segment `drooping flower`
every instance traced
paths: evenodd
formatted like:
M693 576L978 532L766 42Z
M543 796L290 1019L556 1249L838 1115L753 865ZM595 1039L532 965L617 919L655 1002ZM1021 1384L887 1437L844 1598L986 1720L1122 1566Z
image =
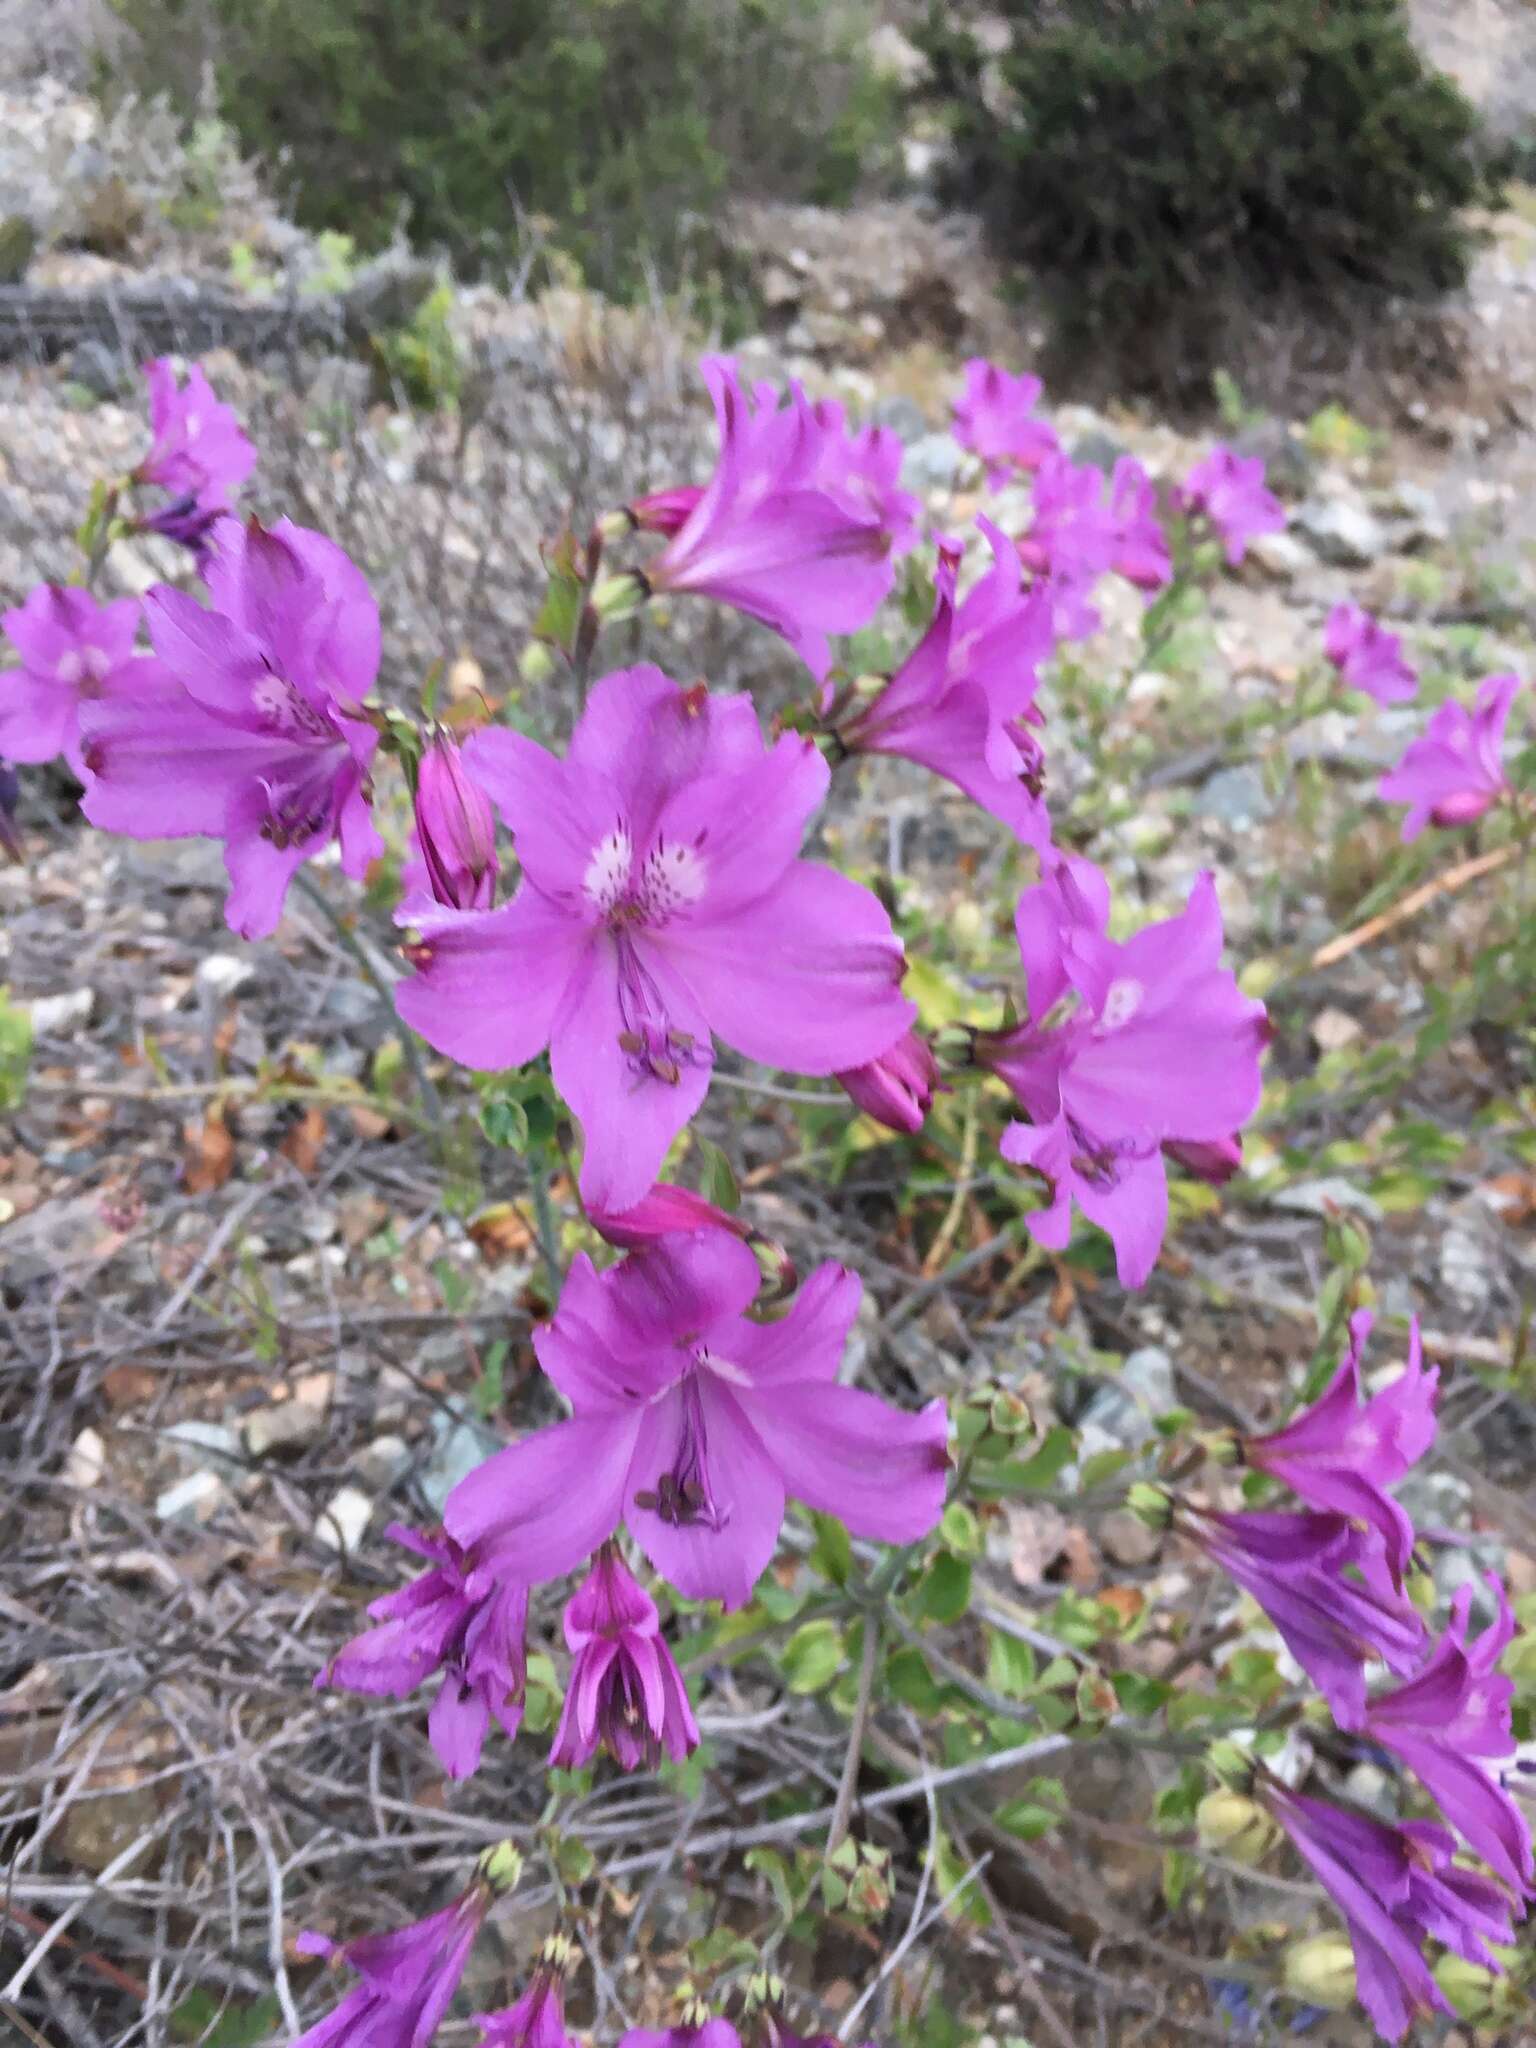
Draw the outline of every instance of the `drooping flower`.
M158 486L168 493L171 503L141 520L141 526L187 546L200 555L214 524L229 511L234 491L250 475L258 456L232 408L218 401L200 364L191 365L183 385L169 357L148 362L142 370L149 387L153 445L133 473L133 482Z
M707 2010L697 2019L685 2018L684 2023L665 2029L630 2029L620 2037L617 2048L741 2048L740 2038L735 2027L726 2018L707 2015Z
M1168 540L1158 513L1156 488L1142 465L1130 455L1117 458L1109 485L1109 508L1114 524L1114 551L1109 564L1113 571L1143 590L1156 590L1170 582L1173 572Z
M914 1007L899 994L902 950L876 897L836 872L796 857L807 819L826 794L829 771L811 741L788 733L766 749L750 698L683 689L652 667L611 674L593 689L563 761L520 734L483 732L466 746L466 761L512 831L525 877L514 901L492 912L412 915L425 942L412 953L420 972L396 991L401 1016L438 1048L472 1068L519 1067L549 1045L555 1084L583 1127L582 1198L612 1214L637 1204L652 1185L669 1143L698 1108L710 1080L713 1032L748 1058L806 1075L829 1075L881 1053L910 1022Z
M1532 1891L1533 1862L1530 1826L1521 1807L1483 1760L1512 1756L1517 1746L1511 1728L1512 1680L1497 1673L1500 1658L1515 1634L1516 1624L1500 1579L1487 1575L1499 1609L1495 1621L1470 1643L1468 1630L1473 1588L1466 1584L1455 1594L1449 1625L1420 1671L1402 1684L1371 1699L1361 1724L1361 1735L1397 1755L1413 1771L1451 1825L1504 1883L1520 1894Z
M1513 1938L1510 1897L1498 1884L1453 1862L1454 1842L1446 1831L1430 1823L1390 1824L1266 1781L1261 1797L1341 1912L1355 1952L1358 1997L1379 2033L1398 2042L1416 2020L1450 2009L1422 1952L1427 1938L1442 1942L1464 1958L1500 1974L1501 1966L1488 1943L1508 1944Z
M1185 910L1119 943L1108 938L1109 887L1101 872L1084 860L1057 860L1042 883L1022 895L1015 920L1027 985L1027 1019L1011 1030L977 1035L975 1058L1007 1082L1031 1121L1010 1124L1000 1145L1005 1158L1041 1173L1051 1188L1051 1204L1027 1219L1036 1240L1056 1250L1069 1243L1072 1202L1112 1237L1121 1285L1141 1286L1156 1260L1167 1220L1166 1143L1224 1144L1257 1107L1260 1090L1259 1059L1269 1033L1263 1005L1242 995L1232 974L1219 965L1224 936L1213 880L1208 873L1197 879Z
M134 651L141 618L140 601L131 597L101 605L85 590L70 586L43 585L33 590L22 605L0 614L0 623L21 658L20 667L0 671L0 752L15 762L42 762L62 754L79 779L89 780L80 740L81 705L107 698L133 699L154 694L166 680L158 663Z
M1400 1582L1410 1560L1415 1539L1412 1521L1387 1491L1428 1451L1436 1432L1434 1407L1439 1371L1424 1369L1417 1319L1412 1322L1406 1367L1395 1380L1360 1404L1360 1360L1375 1318L1365 1309L1350 1318L1350 1347L1323 1396L1279 1430L1242 1439L1243 1461L1281 1481L1311 1507L1337 1513L1376 1531L1393 1575Z
M407 901L414 900L420 888L427 899L445 907L466 910L488 910L493 906L499 866L495 845L495 819L490 800L468 770L457 742L447 732L437 731L424 750L419 764L415 806L415 837L420 857L419 876L409 867L403 877Z
M583 1254L574 1261L555 1318L534 1333L540 1364L573 1408L573 1417L497 1453L459 1484L447 1502L448 1528L494 1570L503 1562L520 1577L538 1581L569 1570L625 1523L654 1567L687 1597L743 1604L772 1555L788 1495L840 1518L857 1534L893 1543L913 1540L935 1525L945 1500L946 1424L942 1402L908 1414L867 1392L837 1384L837 1369L862 1290L854 1273L826 1264L809 1277L782 1320L763 1325L746 1318L760 1279L752 1253L726 1232L708 1230L666 1241L599 1276Z
M1019 560L1009 539L987 520L977 521L993 552L993 565L960 602L956 601L957 558L954 549L941 550L936 575L936 606L927 631L899 670L873 700L839 728L839 737L848 751L884 753L915 761L956 785L1038 850L1049 844L1049 819L1040 794L1044 759L1033 729L1043 722L1034 702L1042 665L1055 648L1051 600L1045 591L1023 589Z
M574 1663L549 1762L574 1769L589 1761L603 1747L625 1771L655 1765L662 1755L680 1763L697 1745L700 1737L683 1681L661 1632L657 1607L626 1566L615 1544L604 1545L588 1578L566 1606L562 1627Z
M299 1934L297 1951L348 1965L363 1978L329 2015L297 2039L291 2048L426 2048L452 2001L491 1898L490 1888L479 1882L461 1897L427 1919L387 1933L367 1935L342 1945L312 1931Z
M649 591L706 595L756 618L786 639L819 679L831 663L827 635L855 631L870 620L892 585L894 535L884 521L891 516L904 528L911 514L891 501L881 482L883 456L854 448L844 430L823 424L797 386L785 407L772 408L763 387L749 400L731 359L706 355L699 366L714 403L721 441L716 470L659 555L647 564L642 580ZM681 501L668 491L663 531Z
M1199 1545L1265 1612L1295 1659L1326 1698L1340 1728L1358 1730L1365 1712L1365 1661L1379 1656L1395 1674L1413 1671L1426 1641L1423 1621L1386 1569L1378 1540L1337 1513L1221 1512L1179 1507L1174 1525Z
M762 1272L778 1293L789 1293L798 1282L795 1267L782 1245L769 1238L739 1214L729 1212L691 1190L668 1183L658 1183L632 1208L618 1213L588 1208L588 1220L607 1242L625 1250L645 1249L672 1235L710 1228L727 1231L751 1247Z
M988 486L998 490L1015 470L1033 471L1059 448L1058 436L1050 424L1034 414L1043 389L1039 380L1029 375L1014 376L985 359L972 358L964 366L964 390L953 406L954 439L985 462Z
M1339 603L1330 613L1325 626L1325 654L1345 683L1384 705L1407 701L1417 693L1419 677L1403 656L1401 637L1387 631L1376 619L1355 604Z
M1284 508L1266 486L1264 461L1260 456L1242 457L1220 443L1192 469L1174 497L1187 516L1203 518L1223 544L1229 563L1235 566L1243 560L1249 541L1267 533L1282 530L1286 523Z
M462 1550L444 1533L422 1533L396 1523L385 1532L395 1541L430 1562L432 1568L403 1588L372 1603L368 1611L378 1624L339 1650L314 1680L317 1687L334 1686L371 1696L403 1697L439 1671L443 1680L428 1720L431 1743L449 1778L464 1779L475 1771L492 1717L509 1737L515 1735L522 1719L526 1666L527 1587L504 1578L478 1574L471 1592L471 1568Z
M545 1943L528 1990L514 2004L495 2013L481 2013L473 2016L484 2031L478 2048L578 2048L566 2031L563 2008L564 1974L573 1954L569 1939L557 1934Z
M1032 524L1016 543L1019 558L1050 594L1054 629L1059 638L1078 640L1098 632L1102 618L1090 600L1095 585L1114 565L1121 548L1121 525L1105 487L1105 478L1094 465L1076 464L1059 451L1043 461L1034 479Z
M1509 786L1501 760L1505 729L1520 682L1512 673L1486 678L1479 687L1472 711L1456 701L1443 704L1434 712L1423 735L1409 744L1399 764L1380 779L1377 792L1383 801L1409 805L1400 836L1410 842L1430 824L1451 828L1475 821L1506 794Z
M893 1130L911 1134L921 1129L940 1083L938 1064L928 1041L911 1029L880 1057L856 1069L840 1072L836 1077L858 1109Z
M377 672L380 644L379 614L365 580L340 547L284 519L269 529L228 519L214 530L206 572L210 608L165 585L150 591L146 604L155 652L179 687L156 697L89 702L81 717L83 754L93 780L82 808L93 824L135 838L206 836L223 839L231 889L225 912L231 926L247 938L266 936L277 926L289 884L300 865L340 838L342 872L358 879L384 848L369 815L368 772L379 735L357 712Z

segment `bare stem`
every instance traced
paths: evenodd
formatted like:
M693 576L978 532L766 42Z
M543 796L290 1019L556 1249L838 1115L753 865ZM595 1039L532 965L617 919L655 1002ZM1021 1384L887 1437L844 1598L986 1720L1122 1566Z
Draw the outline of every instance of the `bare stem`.
M865 1620L857 1694L846 1755L827 1836L826 1853L829 1858L841 1845L848 1833L871 1707L874 1677L881 1644L882 1626L879 1617L869 1613Z

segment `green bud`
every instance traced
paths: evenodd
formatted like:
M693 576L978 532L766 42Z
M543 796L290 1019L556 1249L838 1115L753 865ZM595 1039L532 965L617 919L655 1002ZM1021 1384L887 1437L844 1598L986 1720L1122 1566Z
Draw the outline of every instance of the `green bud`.
M576 1956L576 1947L571 1938L561 1932L556 1932L547 1938L538 1952L538 1967L561 1977L569 1970Z
M596 522L596 534L606 543L621 541L636 530L635 516L623 508L602 514Z
M782 1979L772 1972L764 1970L756 1972L748 1978L744 1990L744 2002L746 2010L749 2014L766 2007L778 2007L783 2005L785 1998L785 1987Z
M611 623L634 616L644 605L650 594L646 581L637 571L628 571L598 581L591 593L590 604L599 619Z
M1354 2002L1356 1995L1356 1967L1351 1945L1343 1935L1327 1934L1302 1941L1287 1949L1283 1961L1283 1979L1286 1990L1296 1998L1332 2011L1344 2011Z
M1276 1833L1275 1824L1253 1800L1234 1790L1222 1788L1205 1795L1197 1809L1196 1823L1199 1840L1203 1849L1250 1867L1259 1864L1273 1843Z
M1220 1466L1227 1467L1234 1466L1242 1462L1243 1453L1241 1440L1235 1431L1228 1430L1219 1430L1202 1433L1196 1437L1196 1442L1207 1460Z
M1213 1742L1207 1753L1206 1762L1208 1769L1220 1786L1246 1794L1252 1791L1255 1773L1253 1760L1249 1753L1233 1742L1222 1739Z
M499 1895L505 1895L515 1889L521 1877L524 1861L522 1854L510 1840L505 1840L486 1851L479 1860L478 1868L479 1876Z
M1175 1504L1172 1495L1164 1488L1145 1482L1135 1482L1127 1492L1126 1507L1149 1529L1161 1534L1172 1526Z
M555 656L546 642L536 639L529 642L524 649L519 661L519 672L522 679L528 685L536 687L546 682L554 675L556 668Z
M1499 2025L1508 2019L1523 2001L1523 1994L1508 1978L1455 1955L1445 1953L1434 1967L1435 1978L1459 2017L1476 2027ZM1499 1952L1513 1957L1513 1950Z

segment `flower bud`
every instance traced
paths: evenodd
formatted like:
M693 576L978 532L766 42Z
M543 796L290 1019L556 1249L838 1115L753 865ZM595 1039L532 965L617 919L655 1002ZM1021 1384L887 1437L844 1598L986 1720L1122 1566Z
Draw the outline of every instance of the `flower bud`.
M1283 1977L1286 1990L1294 1997L1331 2011L1343 2011L1353 2004L1356 1994L1356 1969L1351 1943L1338 1934L1326 1934L1297 1943L1286 1950L1283 1962Z
M650 594L646 578L637 571L627 571L601 579L592 590L590 601L592 610L600 621L611 623L631 617L643 607Z
M1260 1862L1274 1842L1277 1831L1271 1819L1253 1800L1234 1790L1222 1788L1208 1793L1197 1808L1196 1822L1200 1845L1206 1850L1251 1867Z
M499 1896L513 1891L520 1880L524 1860L522 1854L510 1840L505 1840L486 1851L479 1860L478 1873Z
M519 660L519 672L523 681L531 686L536 687L548 681L555 674L556 662L554 654L547 642L537 639L529 641Z
M425 748L419 765L415 809L416 830L431 894L440 905L465 910L489 909L493 905L498 867L494 838L495 822L490 800L468 774L457 743L445 732L438 732Z
M623 531L637 530L669 537L680 531L704 494L700 486L676 486L649 494L638 500L622 514L612 515L626 521L620 535L605 534L606 539L621 537Z
M859 1109L892 1130L910 1135L921 1129L939 1082L939 1070L928 1042L911 1029L880 1057L854 1069L840 1071L835 1077Z
M1166 1141L1162 1148L1167 1158L1195 1177L1212 1185L1223 1185L1240 1170L1242 1162L1242 1139L1235 1135L1226 1139L1202 1142L1175 1140Z
M1164 1488L1144 1482L1135 1482L1127 1492L1126 1507L1149 1529L1161 1534L1172 1526L1174 1510L1174 1499Z
M1222 1787L1240 1792L1246 1795L1251 1791L1255 1775L1254 1762L1249 1753L1233 1742L1223 1739L1213 1742L1206 1756L1207 1768Z
M1501 1971L1497 1972L1448 1952L1435 1965L1435 1978L1460 2018L1478 2028L1501 2025L1511 2017L1524 1995ZM1494 1944L1489 1952L1499 1957L1513 1960L1515 1952Z

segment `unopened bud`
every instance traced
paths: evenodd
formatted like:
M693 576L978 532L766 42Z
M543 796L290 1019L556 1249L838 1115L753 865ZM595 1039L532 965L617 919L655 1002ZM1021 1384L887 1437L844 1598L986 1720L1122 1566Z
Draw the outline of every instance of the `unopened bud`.
M592 591L590 601L592 610L601 621L612 623L633 616L643 607L650 593L646 579L637 571L627 571L598 581Z
M1221 1786L1247 1794L1251 1789L1256 1775L1254 1762L1250 1754L1235 1743L1222 1739L1212 1743L1206 1755L1207 1768Z
M1159 1534L1171 1528L1174 1512L1174 1497L1165 1489L1146 1482L1135 1482L1127 1492L1126 1507L1149 1529Z
M1300 1942L1286 1950L1283 1962L1283 1978L1286 1990L1294 1997L1331 2011L1343 2011L1353 2004L1356 1994L1356 1970L1353 1952L1348 1939L1336 1934L1326 1934Z
M479 1860L478 1874L499 1895L510 1893L520 1881L524 1860L522 1854L510 1840L505 1840L486 1851Z
M744 1990L744 2004L748 2013L767 2007L781 2007L785 1999L785 1988L782 1978L770 1971L764 1970L753 1973L747 1980Z
M576 1954L575 1944L570 1937L560 1931L548 1936L538 1951L537 1962L538 1968L553 1975L563 1976L572 1965Z
M1253 1800L1236 1791L1222 1788L1207 1794L1197 1808L1196 1823L1202 1849L1248 1866L1259 1864L1273 1843L1277 1832L1274 1822Z
M1441 1956L1434 1970L1435 1979L1460 2018L1477 2027L1500 2025L1509 2019L1522 2001L1524 1993L1504 1975L1452 1954ZM1513 1957L1512 1949L1493 1952Z
M532 639L525 647L519 661L519 672L522 679L528 685L536 687L548 681L555 674L556 664L554 653L546 642Z
M637 522L633 514L624 508L603 513L596 522L595 531L605 544L622 540L635 531Z
M1207 1460L1220 1466L1233 1466L1242 1462L1242 1447L1240 1438L1233 1430L1215 1430L1199 1434L1195 1441Z

